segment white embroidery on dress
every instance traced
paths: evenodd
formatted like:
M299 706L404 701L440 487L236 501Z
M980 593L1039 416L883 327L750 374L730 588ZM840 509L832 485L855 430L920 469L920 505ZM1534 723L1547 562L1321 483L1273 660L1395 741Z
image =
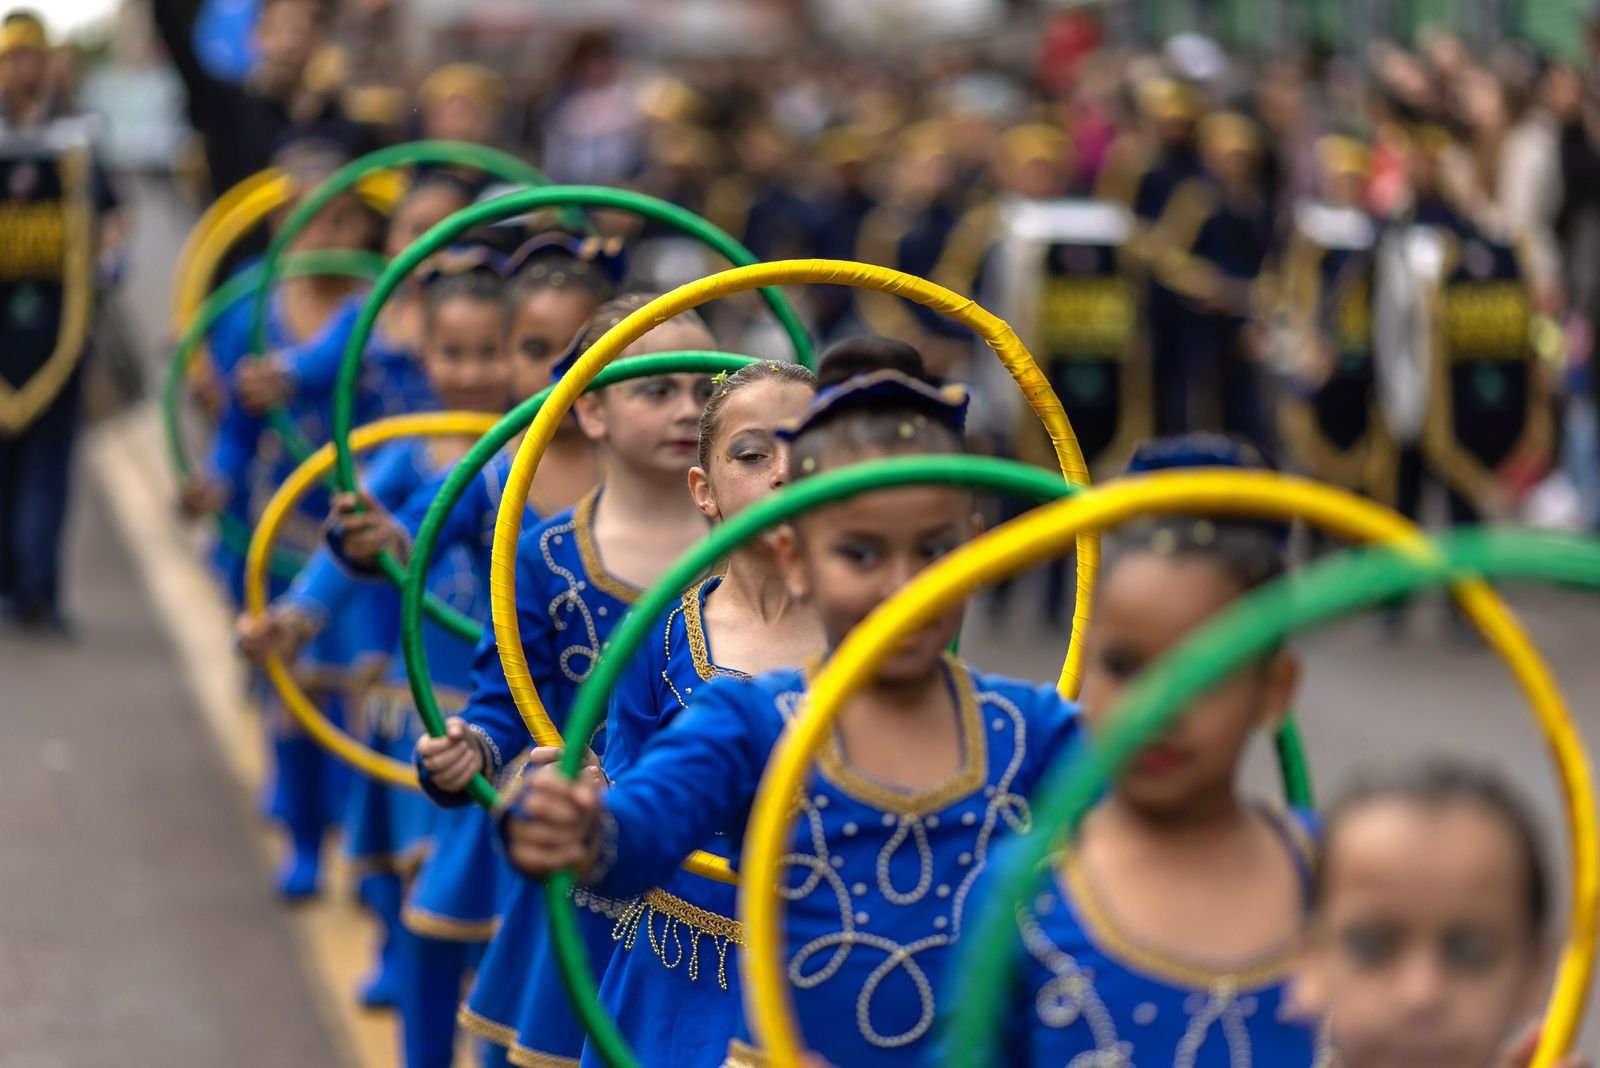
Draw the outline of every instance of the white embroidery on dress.
M806 821L812 851L791 853L783 858L784 868L800 868L806 876L798 885L780 888L787 901L800 901L826 884L839 908L839 930L814 939L794 952L787 969L789 981L801 990L815 989L834 977L853 951L874 950L886 955L865 980L855 1002L858 1028L866 1042L883 1050L904 1047L924 1037L933 1024L937 1010L933 985L915 959L924 950L952 945L959 939L965 902L971 888L985 866L989 844L997 824L1003 819L1012 830L1026 830L1032 818L1025 799L1009 792L1026 754L1026 721L1016 705L998 693L986 692L975 695L979 706L989 705L1003 712L1013 725L1012 754L993 789L984 789L985 804L982 821L961 821L956 825L972 829L973 842L958 860L968 868L951 900L949 920L941 926L930 916L928 936L903 944L863 929L871 921L868 913L855 911L849 886L837 869L826 839L818 797L803 794L797 798L798 811ZM934 883L934 860L926 831L940 824L939 814L884 813L882 827L894 829L876 857L876 886L889 906L914 906L924 901ZM902 971L918 993L920 1014L908 1029L893 1035L881 1035L871 1023L872 1003L879 986L897 971ZM894 886L889 875L891 860L908 842L918 851L918 881L908 889ZM786 692L777 698L777 708L785 720L791 718L804 695ZM823 966L808 973L806 966L824 951L831 951Z
M550 601L546 609L557 632L565 631L569 624L564 615L575 615L583 627L585 644L568 644L558 658L558 667L567 679L576 684L584 683L598 658L601 644L595 623L580 592L587 584L555 560L550 547L552 542L574 532L577 521L573 518L561 524L548 527L541 534L539 544L541 556L547 568L567 583L567 588ZM580 673L571 666L571 659L575 656L585 658L587 662Z

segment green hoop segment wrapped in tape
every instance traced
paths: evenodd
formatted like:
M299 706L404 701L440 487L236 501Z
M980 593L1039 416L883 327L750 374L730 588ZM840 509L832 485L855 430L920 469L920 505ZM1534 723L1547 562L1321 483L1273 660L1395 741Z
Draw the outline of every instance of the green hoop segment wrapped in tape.
M162 411L164 435L170 462L180 482L191 475L194 466L183 441L179 413L183 378L199 345L222 314L256 290L264 273L264 265L256 263L228 280L203 302L175 345L163 380ZM294 254L282 261L282 277L331 274L373 279L383 270L383 258L375 253L352 250L335 250ZM250 540L250 530L225 514L218 517L219 533L225 544L244 555ZM276 576L288 578L296 574L305 561L288 552L275 553L271 569Z
M810 478L782 490L721 524L679 560L632 608L612 634L606 652L577 693L568 717L566 735L571 739L589 738L604 720L609 695L626 664L676 599L718 560L761 533L811 509L866 492L910 485L942 484L972 487L1042 501L1058 500L1083 489L1064 482L1060 475L1031 465L987 457L942 455L892 458L857 464ZM612 1068L634 1068L638 1063L602 1007L570 898L573 876L565 872L552 877L546 887L554 941L569 994L600 1054ZM1279 748L1287 791L1294 804L1309 804L1309 776L1293 722L1281 731ZM576 776L582 762L583 745L568 745L561 766L566 775ZM473 792L479 803L492 804L498 800L492 788Z
M519 191L464 209L437 224L388 264L366 299L344 353L334 400L332 432L336 454L335 483L346 492L356 487L354 462L348 445L362 355L384 304L418 265L473 228L545 208L566 206L630 211L648 220L674 227L698 239L720 255L739 266L758 262L753 255L733 238L700 217L660 199L623 190L585 186L552 186ZM760 293L783 325L801 363L810 366L812 358L811 340L796 311L779 290L770 287ZM467 638L477 633L477 626L432 597L423 600L428 615ZM405 569L386 552L379 557L379 568L397 588L405 581Z
M1438 539L1438 556L1423 557L1404 549L1370 546L1343 551L1247 595L1143 673L1097 733L1093 744L1077 751L1051 775L1032 800L1034 829L995 872L994 891L970 927L960 968L963 983L948 1043L954 1065L975 1068L992 1063L994 1030L1001 1019L1017 937L1015 918L1062 835L1071 835L1104 788L1141 747L1167 727L1199 695L1294 634L1415 591L1475 578L1540 581L1600 591L1600 539L1552 533L1469 530ZM1586 996L1596 936L1596 890L1592 872L1594 813L1568 812L1576 852L1571 930L1537 1063L1545 1066L1571 1045ZM1587 760L1568 738L1551 746L1559 759L1576 762L1579 787L1588 783Z
M300 201L271 240L260 264L261 270L252 306L250 336L253 354L258 357L266 354L266 315L272 288L279 279L279 263L293 240L328 203L370 175L380 171L418 164L444 164L472 168L508 182L538 186L550 184L539 169L507 152L484 145L446 141L416 141L377 150L341 166ZM268 419L295 460L304 461L314 449L287 417L280 406L268 411Z

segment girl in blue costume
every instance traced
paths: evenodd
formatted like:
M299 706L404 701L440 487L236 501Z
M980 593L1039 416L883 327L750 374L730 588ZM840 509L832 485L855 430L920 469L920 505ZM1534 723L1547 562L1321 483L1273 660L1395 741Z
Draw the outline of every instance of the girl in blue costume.
M494 930L506 871L495 849L490 817L475 806L433 811L402 910L396 897L395 946L406 965L403 1004L407 1066L449 1065L455 1042L455 1022L462 981ZM620 267L594 247L563 235L544 235L529 242L510 259L504 316L511 325L504 350L515 354L510 361L513 399L519 402L550 383L552 366L607 293ZM498 457L469 485L439 533L436 558L465 558L477 590L487 589L492 533L508 462ZM390 518L382 506L349 513L350 498L340 498L345 554L367 569L381 546L405 560L413 538L449 471L443 471L412 493ZM431 676L446 709L460 710L470 684L471 648L431 624L423 629ZM386 695L409 725L404 738L407 758L420 730L398 652ZM562 455L568 480L587 493L594 483L589 445L583 443L577 456ZM541 488L558 494L563 487L548 479L534 490L542 507L569 508L571 499L542 496ZM487 624L487 603L480 596L470 611ZM540 519L535 512L524 521L530 526Z
M227 511L249 528L277 487L296 466L274 430L269 427L247 371L255 361L243 357L249 340L242 325L237 345L221 344L217 358L226 364L232 350L238 357L230 381L231 390L207 462L184 489L184 507L196 515ZM291 901L316 894L319 882L321 841L326 828L341 812L346 772L290 723L287 712L269 695L263 699L263 714L274 746L268 809L288 832L289 848L277 880L280 893ZM285 362L306 358L312 353L342 350L354 321L354 285L346 278L307 277L285 279L272 293L266 324L268 342ZM333 199L311 220L295 243L295 250L352 249L370 246L375 237L372 215L353 194ZM330 630L305 647L295 669L335 721L342 719L341 693L353 652ZM313 187L342 163L342 157L324 144L299 142L277 160L301 191ZM319 543L321 521L329 506L325 492L308 493L284 527L282 544L309 557ZM310 440L325 440L329 414L292 397L285 414ZM242 599L243 559L225 548L218 553L218 567L236 603ZM273 594L283 593L284 583L274 582Z
M1340 1068L1529 1068L1540 1037L1539 1020L1523 1023L1538 1011L1552 959L1550 877L1536 822L1515 792L1491 771L1436 758L1424 763L1365 773L1328 811L1324 822L1309 934L1301 957L1295 990L1302 1003L1327 1017ZM1573 1053L1558 1060L1556 1068L1591 1068L1587 1056Z
M819 1055L838 1065L911 1065L918 1061L934 1021L935 992L960 933L968 894L998 837L1027 825L1025 794L1077 732L1077 711L1051 688L981 674L945 652L960 628L963 607L956 606L907 640L847 704L800 807L785 889L790 974L802 1032ZM725 830L736 855L756 786L772 748L803 696L809 673L790 669L751 680L714 680L608 789L571 784L550 767L532 776L508 825L511 864L532 877L575 865L590 893L624 898L663 884L690 851ZM978 526L972 493L948 486L879 490L815 510L779 532L776 544L790 593L815 607L830 648L918 572L974 535ZM940 388L891 364L820 391L792 434L790 464L796 480L876 457L960 453L967 398L960 387ZM727 1064L759 1063L762 1055L741 1037L730 1044ZM881 339L846 343L904 360L910 347Z
M697 421L712 389L709 375L671 375L625 382L582 397L576 408L580 428L600 451L603 485L569 509L522 533L517 558L518 620L533 682L558 727L611 630L637 594L707 529L684 485L697 454ZM511 1063L541 1066L577 1061L585 1036L567 1008L547 940L541 888L519 881L512 890L460 1018L464 1027L504 1048ZM491 630L477 652L472 696L462 716L450 718L446 737L421 739L416 750L425 790L444 806L469 803L462 791L476 771L504 782L529 734L513 702ZM710 348L714 343L699 316L685 315L658 326L624 354ZM635 293L602 306L570 355L585 351L610 327L651 299ZM592 901L587 931L591 953L602 962L611 950L610 902Z
M382 307L363 355L354 422L355 426L384 417L440 407L419 353L424 327L426 282L431 273L426 263L424 269L413 272ZM459 177L443 172L429 172L417 176L391 216L385 236L383 252L386 259L394 259L432 227L472 203L472 190ZM283 365L284 388L324 399L330 410L344 351L322 351ZM449 251L433 258L435 273L439 262L451 258Z
M1308 813L1280 812L1239 795L1239 769L1251 738L1285 718L1300 675L1296 656L1282 648L1197 700L1180 721L1144 749L1084 820L1080 839L1057 855L1048 878L1018 918L1024 948L1012 978L1011 1014L1003 1023L1004 1063L1016 1066L1069 1064L1218 1068L1262 1063L1289 1068L1325 1063L1315 1027L1290 1009L1284 984L1306 915L1312 847ZM1092 725L1109 712L1133 677L1244 593L1284 572L1284 529L1271 523L1189 517L1152 520L1128 528L1112 546L1096 592L1096 613L1088 638L1081 701ZM1255 465L1254 453L1223 438L1202 436L1151 443L1136 453L1132 469Z
M803 663L823 648L820 627L809 607L790 600L770 542L760 538L730 555L722 572L694 586L659 624L656 634L629 663L613 695L606 730L605 769L610 776L621 775L652 737L679 716L698 689L717 678L744 678ZM619 944L601 981L600 998L646 1064L694 1065L719 1063L739 1018L738 968L729 953L739 941L734 887L678 871L628 907L611 933ZM721 380L700 421L698 465L690 472L690 489L701 511L713 522L728 519L788 481L786 450L774 435L774 425L800 416L815 392L815 377L796 363L757 363ZM727 838L718 836L700 844L707 850L728 858ZM588 1045L581 1060L585 1066L603 1063Z
M365 742L377 750L406 760L418 734L401 663L390 655L398 643L398 593L377 575L356 575L341 567L336 556L370 566L374 512L403 505L419 487L453 465L474 441L467 437L398 440L382 449L363 472L364 493L335 495L333 517L342 535L337 546L324 546L266 614L240 621L241 648L259 662L269 652L289 658L299 646L332 626L350 633L350 644L381 651L388 675L363 693ZM510 362L504 346L504 315L498 262L487 249L472 247L450 251L425 278L421 358L429 392L451 410L504 412L510 389ZM393 966L402 947L398 938L403 878L416 864L419 851L426 848L432 809L420 796L359 775L353 783L346 815L346 852L361 875L360 896L385 926L378 968L361 995L368 1007L393 1004L406 982ZM486 616L488 603L470 551L459 547L441 555L429 588L459 610ZM470 648L431 626L425 633L448 674L451 658L463 662L455 674L463 677Z

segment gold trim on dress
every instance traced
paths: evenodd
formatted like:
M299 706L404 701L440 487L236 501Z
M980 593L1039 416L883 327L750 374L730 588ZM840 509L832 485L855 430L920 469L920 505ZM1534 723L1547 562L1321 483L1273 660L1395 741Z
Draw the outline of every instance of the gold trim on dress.
M63 190L62 208L64 245L63 302L55 347L42 365L18 388L0 378L0 435L18 436L47 409L67 383L83 356L93 300L94 216L88 179L89 161L86 149L73 149L62 154L57 163Z
M625 952L633 952L641 928L645 931L650 949L666 969L673 970L683 963L687 952L687 974L690 982L698 982L700 971L700 938L711 937L717 960L717 984L723 990L728 990L727 957L730 946L744 946L742 926L738 921L698 906L660 889L655 889L632 902L618 915L612 936ZM658 914L668 921L658 934L653 922ZM671 960L668 956L669 945L677 950ZM687 951L684 946L684 930L689 938Z
M577 1058L563 1057L537 1051L521 1045L514 1045L507 1050L507 1060L520 1068L579 1068L580 1062Z
M648 892L641 901L657 911L693 928L698 932L725 939L736 944L743 945L743 934L742 925L739 921L700 907L658 888Z
M407 903L403 909L401 917L403 926L414 934L439 940L463 942L488 942L499 927L499 919L469 921L443 916Z
M823 777L853 798L883 811L905 816L920 816L941 810L982 788L988 780L987 744L970 669L954 657L945 653L944 664L955 691L964 765L954 774L942 782L922 790L907 791L880 781L857 770L849 764L842 750L837 732L832 732L818 753L817 764Z
M602 489L598 487L585 495L575 508L573 524L581 558L588 580L601 590L622 603L631 605L638 597L642 591L616 578L606 571L593 534L593 516Z
M1265 987L1284 980L1292 971L1293 951L1288 946L1232 968L1217 968L1173 958L1142 944L1121 929L1108 907L1102 902L1076 850L1069 846L1062 850L1056 873L1062 890L1079 921L1085 937L1109 956L1162 981L1189 988L1209 989L1225 982L1239 989ZM1313 844L1308 833L1290 816L1270 809L1266 814L1300 854L1303 864L1312 864Z
M488 1019L463 1005L458 1009L457 1022L462 1030L491 1042L505 1049L509 1063L527 1068L577 1068L579 1061L573 1058L559 1057L533 1050L517 1043L518 1033L516 1029Z
M457 1023L463 1030L509 1050L516 1046L517 1033L516 1029L489 1019L475 1012L464 1004L459 1007L457 1015Z
M434 846L432 839L417 842L399 852L375 853L348 856L346 862L350 874L358 876L372 874L393 874L408 878L416 873L430 856Z
M738 1039L732 1039L729 1043L726 1057L721 1068L768 1068L770 1062L765 1052Z
M701 603L705 586L717 576L708 576L686 591L682 599L682 606L686 635L695 669L702 681L711 681L720 673L710 660L708 639L704 629Z

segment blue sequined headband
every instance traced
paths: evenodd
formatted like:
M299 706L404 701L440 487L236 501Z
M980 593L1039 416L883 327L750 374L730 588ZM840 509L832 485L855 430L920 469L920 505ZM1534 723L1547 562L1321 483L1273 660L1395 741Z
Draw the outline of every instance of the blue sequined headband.
M1270 467L1254 446L1222 434L1201 432L1147 441L1138 446L1126 469L1126 474L1133 475L1170 470L1202 468L1222 468L1269 471ZM1281 546L1289 541L1291 524L1267 520L1234 519L1227 522L1237 525L1254 526L1271 533ZM1195 540L1203 545L1215 537L1216 521L1202 518L1194 522Z
M533 236L512 253L505 263L504 272L508 278L518 275L525 270L546 272L552 285L562 284L557 275L563 272L579 273L598 269L614 287L620 285L627 273L628 257L620 241L578 236L562 231L550 231ZM539 255L550 250L557 250L567 255L540 263Z
M874 406L908 406L926 414L959 435L963 432L970 398L965 387L958 385L936 386L893 369L886 369L855 376L817 393L800 417L780 424L773 429L779 440L791 441L845 405Z
M1222 434L1202 432L1149 440L1137 447L1126 469L1128 475L1160 470L1203 467L1223 467L1265 470L1268 466L1258 451L1250 445Z
M424 289L444 278L479 270L486 270L500 277L504 277L505 258L493 249L481 244L451 245L431 258L428 268L418 276L418 282Z

